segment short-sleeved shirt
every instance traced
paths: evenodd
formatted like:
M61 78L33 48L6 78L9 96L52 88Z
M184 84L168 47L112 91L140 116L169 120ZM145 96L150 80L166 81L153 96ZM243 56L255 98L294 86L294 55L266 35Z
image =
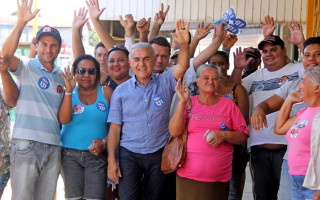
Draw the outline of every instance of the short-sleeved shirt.
M11 141L10 126L10 114L12 110L4 101L4 100L1 94L0 95L0 115L1 113L0 122L0 176L4 175L5 174L9 171L10 165L9 153Z
M242 84L246 90L249 96L249 113L251 117L252 112L257 105L263 101L274 95L278 88L279 88L286 83L298 79L300 74L299 72L303 67L302 63L298 63L294 64L290 63L280 69L275 71L269 71L266 67L258 70L242 80ZM274 133L274 126L276 118L278 112L274 112L266 116L268 124L268 127L264 127L261 131L257 131L250 126L250 136L248 140L248 147L264 144L287 144L287 142L284 135L278 135Z
M116 124L122 125L122 130L120 142L120 146L121 146L135 153L145 154L154 152L165 146L164 145L169 137L168 125L169 121L169 113L172 97L175 91L176 81L171 70L161 74L152 74L146 86L143 85L138 82L135 76L118 86L114 92L111 99L111 105L108 118L108 122Z
M289 174L294 175L305 175L307 171L310 159L310 149L311 131L314 118L316 114L320 109L320 107L307 107L297 113L297 116L295 121L291 128L287 132L286 136L289 146L288 154L288 158Z
M203 137L203 136L208 129L214 131L220 131L223 123L231 131L239 131L249 135L249 131L243 116L239 109L233 101L222 96L221 99L216 105L204 105L200 104L197 98L198 96L191 97L192 103L191 111L189 115L187 149L186 159L184 165L177 170L177 174L182 177L204 182L215 182L219 181L226 182L231 179L232 171L233 148L231 143L223 142L217 147L210 146ZM188 108L186 105L184 112L184 121L186 121Z
M15 115L15 124L13 130L12 138L31 140L49 144L58 145L60 144L60 125L57 117L58 111L63 100L64 88L64 82L60 72L62 72L58 66L54 65L53 70L50 72L41 64L38 58L28 59L30 58L21 58L17 70L13 73L17 78L20 84L20 94L17 103Z

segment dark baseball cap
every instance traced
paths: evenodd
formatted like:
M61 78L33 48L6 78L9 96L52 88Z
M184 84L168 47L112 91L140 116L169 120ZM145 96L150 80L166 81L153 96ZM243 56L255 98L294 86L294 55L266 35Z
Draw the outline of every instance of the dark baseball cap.
M61 46L61 44L62 42L60 34L58 30L54 28L47 25L43 27L39 30L38 31L36 37L36 43L38 43L41 37L47 35L55 37L58 41Z
M274 45L280 45L283 49L284 47L284 42L279 36L271 35L266 37L265 36L264 40L259 43L258 48L259 50L263 50L262 49L264 45L264 44L268 43Z

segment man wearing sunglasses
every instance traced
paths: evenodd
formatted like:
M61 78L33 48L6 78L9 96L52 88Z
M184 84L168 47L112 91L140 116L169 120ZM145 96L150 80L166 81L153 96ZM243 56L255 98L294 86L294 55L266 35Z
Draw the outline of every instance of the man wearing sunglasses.
M16 24L9 36L3 44L2 55L9 63L9 70L18 78L20 85L20 95L17 102L16 113L16 119L12 137L12 145L10 154L11 166L10 170L11 174L12 199L39 200L54 199L59 172L61 156L60 145L60 126L57 117L57 113L63 99L64 87L64 82L61 74L61 70L54 63L61 49L61 38L58 30L49 26L45 26L38 31L36 38L36 45L37 57L32 59L19 57L14 55L18 45L24 26L35 17L39 10L31 11L32 5L32 0L28 1L17 1L18 11L18 19Z

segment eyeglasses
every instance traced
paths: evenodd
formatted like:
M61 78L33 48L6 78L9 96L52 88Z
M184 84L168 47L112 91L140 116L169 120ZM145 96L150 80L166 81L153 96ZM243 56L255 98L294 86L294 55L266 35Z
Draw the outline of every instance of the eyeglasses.
M81 67L76 69L77 74L84 75L87 71L89 75L95 75L97 71L96 69L92 68L85 68Z

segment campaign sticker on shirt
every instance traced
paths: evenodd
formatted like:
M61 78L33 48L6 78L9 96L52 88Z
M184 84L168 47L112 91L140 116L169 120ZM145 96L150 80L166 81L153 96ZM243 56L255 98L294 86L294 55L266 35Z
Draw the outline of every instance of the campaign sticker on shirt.
M58 85L57 88L57 93L62 94L63 92L64 91L62 86L60 85Z
M73 109L73 114L80 114L84 112L84 106L80 104L78 104L74 106Z
M49 88L50 84L49 79L46 77L42 77L38 80L38 84L41 89L45 90Z
M264 88L264 84L263 83L259 83L256 87L255 89L256 93L258 91L262 91Z
M304 120L299 124L298 125L299 128L303 128L307 126L308 124L308 120Z
M104 103L100 101L96 103L96 106L100 111L105 112L106 112L106 107L105 103Z
M284 76L280 78L278 82L279 85L282 85L289 81L289 77L288 76Z
M160 95L154 95L153 100L155 106L158 107L162 107L163 106L165 102L162 96Z

